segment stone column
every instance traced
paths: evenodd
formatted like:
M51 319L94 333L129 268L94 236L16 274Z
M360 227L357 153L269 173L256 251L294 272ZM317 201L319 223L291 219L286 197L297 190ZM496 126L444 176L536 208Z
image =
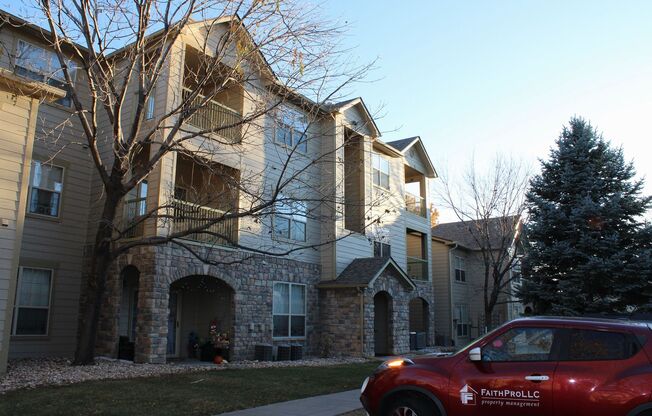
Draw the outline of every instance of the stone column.
M118 353L119 329L119 319L121 299L122 283L122 278L118 267L112 267L110 271L107 279L104 299L101 306L100 317L96 339L95 355L116 358Z
M168 309L169 293L169 285L165 279L158 279L156 275L141 273L139 287L137 326L135 346L135 363L162 363L166 362Z

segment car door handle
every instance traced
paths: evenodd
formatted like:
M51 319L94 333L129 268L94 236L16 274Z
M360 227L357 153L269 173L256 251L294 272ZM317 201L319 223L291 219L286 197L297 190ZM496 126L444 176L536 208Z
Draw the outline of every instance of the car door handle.
M531 375L525 377L526 380L536 382L547 381L549 380L549 376L545 375Z

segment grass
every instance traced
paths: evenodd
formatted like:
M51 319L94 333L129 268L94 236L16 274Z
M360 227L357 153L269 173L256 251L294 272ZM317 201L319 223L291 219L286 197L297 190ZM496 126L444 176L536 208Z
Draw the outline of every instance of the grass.
M136 379L95 381L63 386L19 390L0 395L0 415L46 415L50 416L61 415L113 415L202 416L259 406L271 403L354 389L359 387L362 381L378 364L374 362L326 367L307 367L252 369L212 371Z

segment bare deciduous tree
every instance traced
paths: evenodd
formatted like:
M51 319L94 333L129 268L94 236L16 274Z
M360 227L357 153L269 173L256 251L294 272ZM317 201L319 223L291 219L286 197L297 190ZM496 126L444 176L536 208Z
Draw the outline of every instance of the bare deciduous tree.
M304 217L318 221L333 221L343 202L331 186L324 186L318 178L321 165L343 163L339 156L342 145L327 149L320 141L335 131L319 131L320 120L331 118L328 104L340 98L349 84L364 77L371 65L351 66L337 43L341 28L321 19L319 10L300 0L134 0L36 0L33 17L47 29L42 35L58 56L61 83L72 103L73 116L84 132L78 143L68 143L64 146L80 145L89 150L101 195L100 205L92 223L97 228L90 248L91 261L80 316L80 328L75 364L92 363L101 305L110 274L111 264L120 256L140 246L172 244L184 248L203 262L216 262L210 255L210 245L226 244L249 253L282 256L300 250L315 249L343 236L323 236L319 242L299 244L244 244L232 224L241 224L240 234L269 220L274 210L292 214L298 207ZM147 179L170 157L176 157L177 169L188 169L178 174L178 187L157 198L148 198ZM235 169L219 162L230 158L242 159L256 146L267 146L259 137L274 137L287 145L267 147L264 154L280 162L261 161L260 166ZM236 115L215 102L235 102L243 111ZM366 204L366 225L381 221ZM170 88L173 77L183 78L183 89ZM205 243L201 249L187 242L187 237L195 237ZM151 110L160 102L167 104L164 109ZM321 207L332 206L331 215ZM143 232L147 228L166 232Z
M511 271L521 253L518 246L519 233L525 210L524 200L529 181L529 173L523 163L507 157L499 155L492 162L491 166L485 171L477 171L474 158L472 158L467 169L459 180L455 180L444 174L438 187L436 193L443 206L453 212L469 234L481 255L484 276L481 288L483 299L485 329L491 329L495 324L493 317L496 306L509 301L511 297L512 279Z

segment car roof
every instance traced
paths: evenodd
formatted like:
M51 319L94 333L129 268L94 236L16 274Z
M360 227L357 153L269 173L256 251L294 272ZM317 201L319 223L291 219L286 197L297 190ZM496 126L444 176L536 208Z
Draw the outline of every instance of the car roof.
M652 329L652 323L625 319L606 318L594 317L575 317L553 316L535 316L533 317L525 317L516 319L510 322L516 324L527 323L548 324L558 326L576 326L609 329L629 329L636 328L640 329L645 328Z

